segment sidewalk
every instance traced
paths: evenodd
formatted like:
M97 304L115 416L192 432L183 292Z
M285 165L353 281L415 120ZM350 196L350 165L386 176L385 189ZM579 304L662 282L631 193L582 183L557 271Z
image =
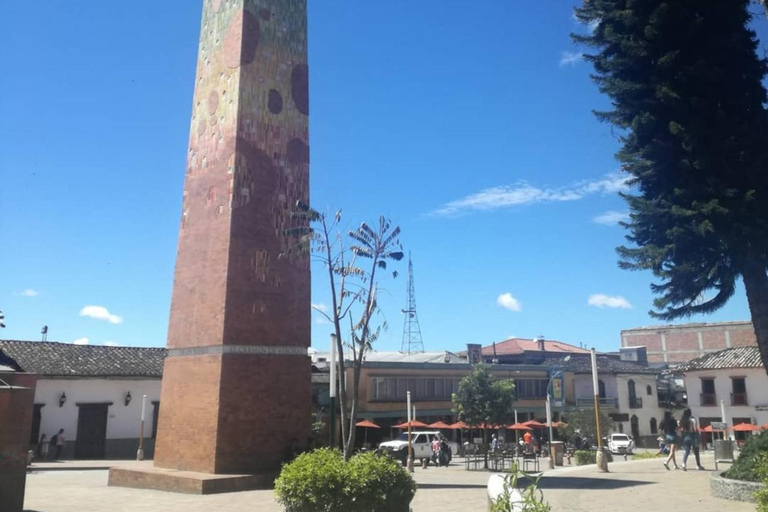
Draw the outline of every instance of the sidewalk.
M598 473L594 467L568 466L545 472L540 484L554 512L588 512L643 511L673 508L683 510L690 508L699 512L754 512L754 504L724 501L712 498L709 492L710 471L665 471L659 459L643 461L618 461L610 464L610 474ZM42 464L27 476L26 510L38 512L101 512L108 509L112 512L206 512L225 509L229 512L283 512L270 490L205 496L199 496L107 487L107 471L91 469L100 465L117 465L122 461L64 461L52 464L67 471L47 470L49 464ZM483 471L467 471L458 463L448 468L416 468L414 475L419 487L411 507L414 512L481 512L486 510L486 486L490 473ZM711 455L704 455L702 462L709 470L714 468Z

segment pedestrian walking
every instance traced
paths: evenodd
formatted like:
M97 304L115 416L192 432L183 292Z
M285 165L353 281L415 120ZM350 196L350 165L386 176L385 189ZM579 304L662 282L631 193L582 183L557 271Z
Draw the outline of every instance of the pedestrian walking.
M492 437L491 446L491 450L492 452L496 452L498 448L498 439L496 434L493 434Z
M694 442L694 431L693 433L694 425L691 417L692 415L691 411L689 408L684 411L679 424L679 430L681 439L682 439L684 451L682 465L682 470L687 472L687 460L692 450Z
M58 460L60 458L65 442L64 430L63 428L55 435L56 441L56 449L55 453L54 460Z
M47 436L43 433L39 441L38 446L38 456L40 460L46 460L48 456L48 452L49 446Z
M669 462L672 461L674 465L675 469L679 469L675 458L677 439L678 425L671 412L672 411L665 411L664 418L661 423L660 427L664 433L665 437L665 443L669 448L669 454L663 465L669 471Z
M700 448L701 444L700 427L699 423L696 419L692 417L691 420L693 424L694 439L693 446L693 451L697 467L697 470L705 470L700 461Z

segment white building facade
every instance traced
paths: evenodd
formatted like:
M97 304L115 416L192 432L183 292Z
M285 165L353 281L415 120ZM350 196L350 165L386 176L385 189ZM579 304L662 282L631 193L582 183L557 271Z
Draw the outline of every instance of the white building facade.
M730 426L746 423L762 426L768 423L768 377L760 359L759 349L755 347L738 347L703 356L675 369L684 375L688 404L694 417L698 418L702 426L706 426L713 422L724 421ZM724 410L725 418L721 418Z
M24 371L37 375L30 445L35 448L44 434L48 440L63 428L65 441L61 458L96 459L131 459L136 457L141 434L142 403L144 407L143 445L145 458L152 458L154 453L154 438L160 403L162 371L166 352L163 348L88 346L49 342L0 340L0 351L15 361Z

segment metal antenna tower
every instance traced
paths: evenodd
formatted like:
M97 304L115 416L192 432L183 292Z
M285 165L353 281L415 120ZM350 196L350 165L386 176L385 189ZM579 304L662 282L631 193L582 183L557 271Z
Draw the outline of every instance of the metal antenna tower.
M405 316L401 352L409 354L413 352L424 352L424 347L416 307L415 293L412 260L409 252L408 276L407 307L401 311Z

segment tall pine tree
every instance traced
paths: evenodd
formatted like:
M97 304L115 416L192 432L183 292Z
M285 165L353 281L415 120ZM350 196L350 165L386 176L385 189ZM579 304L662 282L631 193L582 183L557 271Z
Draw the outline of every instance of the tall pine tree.
M631 175L636 193L623 194L630 207L630 220L622 225L629 230L630 247L618 247L622 269L649 270L661 281L651 287L657 295L652 316L667 320L718 310L733 296L739 276L743 279L762 359L768 372L768 115L763 79L768 71L768 61L758 56L756 34L747 27L750 20L749 0L585 0L575 13L579 20L597 27L590 35L572 35L575 40L594 49L584 57L594 65L593 81L612 101L612 110L595 114L620 129L622 146L617 155L623 170Z

